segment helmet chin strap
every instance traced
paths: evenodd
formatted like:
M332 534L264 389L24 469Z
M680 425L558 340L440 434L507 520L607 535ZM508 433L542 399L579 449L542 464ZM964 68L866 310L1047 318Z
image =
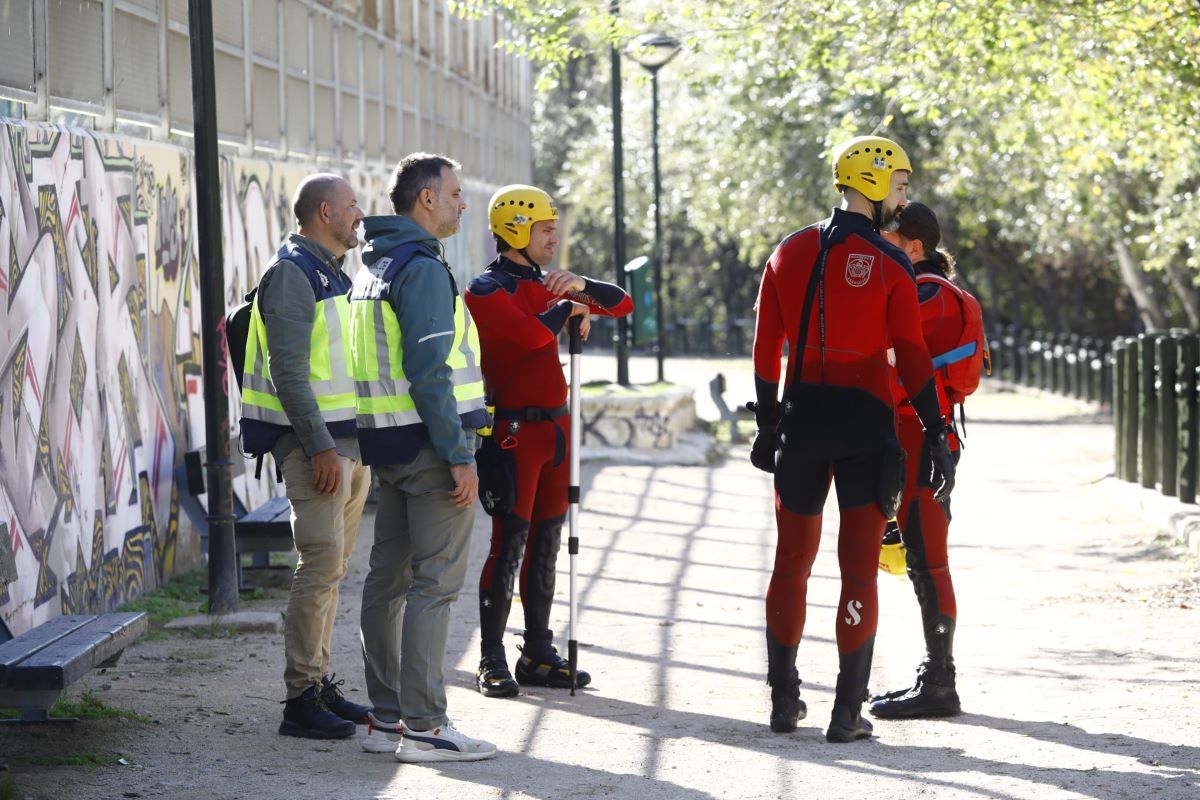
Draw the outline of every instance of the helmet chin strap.
M527 248L520 248L518 251L525 259L528 265L534 269L540 277L541 273L541 265L532 258L527 251Z
M873 219L872 221L874 230L878 233L881 229L883 222L883 201L872 201L873 211Z

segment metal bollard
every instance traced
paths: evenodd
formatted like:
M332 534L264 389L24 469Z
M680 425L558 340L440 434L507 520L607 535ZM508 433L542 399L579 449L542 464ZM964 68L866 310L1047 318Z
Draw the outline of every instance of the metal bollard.
M1084 400L1087 396L1087 379L1090 356L1088 344L1091 340L1077 335L1073 335L1073 346L1076 360L1074 365L1072 395L1075 399Z
M1066 366L1066 334L1060 333L1055 333L1050 336L1052 358L1051 365L1052 369L1051 376L1051 389L1055 394L1064 395L1068 393L1066 382L1067 371Z
M1067 334L1064 354L1065 358L1065 393L1069 396L1075 398L1081 397L1079 374L1079 366L1082 360L1080 356L1080 341L1081 337L1077 334Z
M1047 333L1042 333L1042 357L1043 371L1041 389L1052 392L1057 391L1056 383L1057 373L1055 366L1055 335Z
M1004 327L1002 337L1007 354L1004 364L1004 372L1000 374L1002 378L1012 383L1016 383L1017 367L1017 346L1016 325L1008 325Z
M1138 447L1140 424L1140 406L1139 402L1140 342L1137 337L1127 337L1126 342L1126 360L1123 378L1119 385L1120 399L1124 406L1122 433L1122 455L1123 479L1135 483L1138 479Z
M1027 329L1019 329L1016 352L1018 357L1018 374L1015 382L1021 385L1028 386L1032 385L1030 370L1033 359L1032 342Z
M1115 366L1115 356L1112 350L1112 346L1107 343L1101 342L1099 348L1099 355L1098 359L1099 365L1099 399L1102 406L1112 406Z
M1177 397L1177 346L1181 333L1173 329L1170 334L1162 337L1156 343L1157 379L1160 458L1159 471L1163 495L1173 496L1177 495L1177 481L1179 442Z
M1158 453L1158 419L1155 382L1157 378L1156 343L1162 334L1150 333L1139 334L1139 392L1137 402L1139 406L1141 459L1139 474L1143 488L1153 488L1157 485L1159 460Z
M1127 409L1122 389L1124 378L1128 363L1128 347L1123 337L1118 337L1113 344L1113 353L1115 364L1115 372L1118 378L1113 394L1114 444L1114 473L1119 480L1126 480L1124 446L1125 442L1124 431L1125 417Z
M1200 367L1200 339L1196 334L1189 332L1181 336L1178 345L1176 388L1179 439L1177 493L1180 500L1186 503L1195 503L1199 462L1200 455L1200 408L1198 404L1198 371Z

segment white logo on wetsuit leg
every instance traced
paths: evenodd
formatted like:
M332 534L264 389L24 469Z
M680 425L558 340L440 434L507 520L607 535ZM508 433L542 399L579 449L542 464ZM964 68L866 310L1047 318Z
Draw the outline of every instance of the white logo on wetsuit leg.
M847 284L856 288L864 286L869 280L875 256L866 254L852 254L848 257L845 275Z
M862 623L862 619L859 611L863 605L860 601L854 600L850 600L846 605L846 609L849 615L843 619L848 626L856 626Z

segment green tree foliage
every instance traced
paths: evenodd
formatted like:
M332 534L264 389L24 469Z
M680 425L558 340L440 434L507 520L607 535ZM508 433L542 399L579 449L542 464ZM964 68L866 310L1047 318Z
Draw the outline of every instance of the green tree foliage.
M611 223L608 47L644 30L665 29L685 41L685 51L661 73L664 210L669 227L667 254L677 310L710 309L716 322L749 314L761 262L781 236L828 213L838 200L828 179L828 151L847 136L878 132L903 141L916 163L912 194L938 210L950 245L993 318L1104 335L1126 332L1141 324L1200 323L1195 277L1200 270L1200 149L1194 144L1200 112L1200 2L1196 0L1067 0L876 0L848 5L789 0L624 0L615 19L606 0L474 0L459 4L461 14L498 6L518 21L524 36L510 45L547 65L537 111L538 179L553 187L576 213L576 255L607 264L605 234ZM641 69L626 60L624 82L629 229L639 245L652 233L648 87Z

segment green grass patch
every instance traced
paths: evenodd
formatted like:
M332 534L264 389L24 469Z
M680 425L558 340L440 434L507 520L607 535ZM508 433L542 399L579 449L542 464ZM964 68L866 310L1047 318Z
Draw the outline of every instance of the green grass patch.
M18 796L17 788L11 777L5 777L0 783L0 800L17 800Z
M50 717L89 719L125 719L148 724L151 718L137 712L108 705L90 688L85 688L78 697L60 697L50 711ZM15 719L20 717L20 710L1 710L0 719Z
M756 422L752 419L742 419L736 421L738 431L742 439L741 444L750 444L757 430ZM710 423L716 442L723 444L732 444L731 433L731 426L726 422Z
M142 640L151 641L166 639L168 634L162 627L173 619L203 613L207 608L207 597L200 591L207 586L207 571L201 568L173 576L170 581L120 606L119 611L145 611L148 615L148 629Z
M207 586L207 573L203 568L173 576L170 581L144 594L140 597L122 604L118 611L144 611L148 613L149 629L143 638L147 640L163 639L167 635L163 628L166 623L176 618L203 613L207 607L207 599L200 590Z
M93 751L84 751L70 754L26 757L17 756L11 762L13 766L36 767L99 767L116 765L123 756L119 754ZM0 799L5 798L4 794L0 791ZM10 796L17 797L14 786L14 793Z

